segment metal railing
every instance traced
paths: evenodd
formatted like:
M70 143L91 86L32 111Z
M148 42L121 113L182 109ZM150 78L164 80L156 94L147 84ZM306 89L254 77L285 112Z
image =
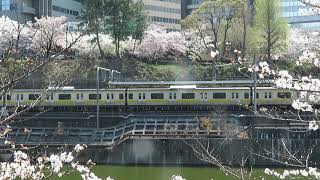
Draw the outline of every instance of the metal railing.
M221 138L225 137L224 130L219 128L211 130L200 129L200 125L199 120L196 119L192 120L187 120L151 120L136 120L128 121L122 124L108 128L59 128L13 128L6 139L12 139L16 144L33 145L68 145L85 144L93 146L112 146L121 142L127 139L147 138L152 139L179 139L199 137ZM268 129L277 130L308 130L307 124L291 124L289 125L261 125L253 127L257 130L264 130ZM249 127L242 127L243 129L247 129Z

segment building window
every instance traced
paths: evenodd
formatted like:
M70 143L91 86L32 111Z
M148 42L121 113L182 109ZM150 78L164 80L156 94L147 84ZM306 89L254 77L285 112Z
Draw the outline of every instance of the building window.
M175 19L162 17L154 16L152 16L150 17L151 21L155 22L166 23L175 24L179 24L180 22L180 20L179 19Z
M10 10L10 8L11 0L1 0L1 8L2 6L1 10Z
M61 12L62 13L69 14L74 16L78 16L79 14L79 12L77 11L72 10L57 6L53 5L52 8L53 11Z

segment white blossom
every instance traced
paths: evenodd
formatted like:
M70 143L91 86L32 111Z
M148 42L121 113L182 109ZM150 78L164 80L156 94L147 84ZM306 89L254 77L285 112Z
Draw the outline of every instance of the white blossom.
M292 106L294 109L299 110L306 112L309 111L309 112L313 112L313 110L312 105L311 105L307 102L303 102L299 100L301 99L297 99L293 101Z
M215 51L211 51L211 54L210 54L212 58L215 58L219 53L217 50Z
M319 127L318 123L314 120L312 121L310 121L309 124L308 129L313 130L315 131L319 129Z
M187 180L182 177L183 176L177 175L173 175L171 178L171 180Z

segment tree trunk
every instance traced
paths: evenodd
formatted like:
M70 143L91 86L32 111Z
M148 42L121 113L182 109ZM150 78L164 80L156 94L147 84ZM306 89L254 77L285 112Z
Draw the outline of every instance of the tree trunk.
M247 23L246 14L243 19L243 41L241 56L243 62L246 54L246 44L247 28Z

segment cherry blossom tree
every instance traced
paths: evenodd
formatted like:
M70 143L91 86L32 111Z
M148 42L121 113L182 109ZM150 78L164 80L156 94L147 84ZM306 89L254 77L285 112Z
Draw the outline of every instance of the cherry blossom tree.
M127 50L128 52L139 57L148 59L149 61L153 61L157 59L165 57L169 55L180 56L184 54L186 50L185 41L183 35L179 32L167 32L163 27L156 25L150 25L146 31L143 37L143 38L139 44L135 45L134 40L131 40L126 43L128 43Z
M27 22L23 24L3 16L0 19L1 28L0 29L0 82L0 91L2 97L10 96L10 92L20 81L37 72L43 70L44 67L62 55L66 54L83 35L81 34L74 34L73 39L65 40L68 33L66 30L66 17L45 17L35 20L35 23ZM71 164L72 169L79 171L84 179L98 179L90 171L87 167L80 165L75 159L74 155L84 148L79 145L75 147L74 152L69 152L64 151L59 154L44 155L37 157L29 156L29 152L35 149L21 145L16 146L14 142L7 139L3 142L2 146L6 146L14 155L14 160L11 162L0 162L0 179L42 179L54 175L60 176L65 172L62 168L64 164ZM44 99L51 93L48 88L45 88L42 95L35 100L27 107L23 107L18 104L12 108L11 114L4 113L6 106L1 108L0 123L1 128L0 137L3 140L10 131L10 125L15 121L16 117L28 111ZM49 85L60 87L65 83L62 80L54 84L47 84Z

